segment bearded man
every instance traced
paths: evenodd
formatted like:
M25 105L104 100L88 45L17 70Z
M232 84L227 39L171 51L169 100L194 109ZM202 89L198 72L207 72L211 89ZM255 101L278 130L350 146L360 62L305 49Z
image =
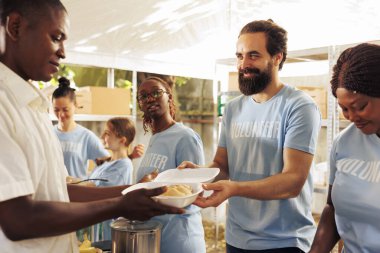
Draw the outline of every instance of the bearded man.
M215 183L205 184L204 189L215 191L208 198L199 198L195 203L202 207L217 206L228 198L226 234L227 253L248 252L286 252L291 253L308 252L315 232L315 227L311 212L312 196L312 180L310 170L316 148L321 118L318 108L311 98L303 92L281 82L278 74L286 60L287 48L287 32L271 20L252 21L243 27L238 37L236 49L237 65L239 73L239 87L242 95L230 101L225 108L218 148L212 164L207 166L220 168L221 172ZM180 167L198 167L190 162L183 162Z

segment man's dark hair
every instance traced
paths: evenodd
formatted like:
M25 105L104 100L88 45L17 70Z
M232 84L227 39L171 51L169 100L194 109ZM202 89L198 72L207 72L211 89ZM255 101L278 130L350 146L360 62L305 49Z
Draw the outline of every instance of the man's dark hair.
M244 34L249 33L253 33L262 32L266 34L267 43L266 48L269 54L272 56L282 52L283 54L283 58L279 66L280 71L281 70L284 62L285 62L287 54L287 31L275 23L270 19L266 20L261 20L253 21L245 25L241 30L239 34L239 37Z
M3 24L2 20L3 18L3 14L2 16L3 13L3 8L4 10L3 6L3 2L5 1L1 0L0 1L0 24Z
M19 12L22 16L26 17L30 20L36 20L35 17L40 17L46 14L46 9L51 8L62 10L67 12L64 6L60 0L0 0L0 10L1 24L5 24L8 15L13 12Z
M367 43L363 43L356 46L346 49L339 57L336 64L333 68L333 73L331 81L331 89L334 96L336 97L336 91L338 87L344 88L353 92L357 92L372 97L380 97L380 73L379 69L380 63L380 45Z

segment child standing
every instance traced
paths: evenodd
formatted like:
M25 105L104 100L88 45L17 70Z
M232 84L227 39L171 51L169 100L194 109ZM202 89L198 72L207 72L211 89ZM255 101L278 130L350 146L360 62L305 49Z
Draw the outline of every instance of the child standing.
M103 187L121 185L128 185L132 184L132 176L133 166L128 154L129 147L135 136L135 127L132 121L125 117L116 117L108 120L106 123L105 129L101 137L104 143L105 148L109 150L111 154L111 156L102 160L100 165L94 168L93 172L90 174L89 179L102 179L100 180L92 180L97 187ZM110 227L111 219L98 224L95 227L95 241L102 240L111 240L111 229Z

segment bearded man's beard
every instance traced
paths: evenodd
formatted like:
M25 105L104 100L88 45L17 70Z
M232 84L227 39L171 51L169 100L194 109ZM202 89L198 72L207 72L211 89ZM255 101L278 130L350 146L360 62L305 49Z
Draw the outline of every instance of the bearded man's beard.
M268 67L261 72L258 68L247 68L243 70L239 71L239 88L242 93L247 96L253 95L261 92L268 86L272 79L271 73L272 65L270 64L269 63ZM253 78L246 78L244 77L244 73L250 73L254 74Z

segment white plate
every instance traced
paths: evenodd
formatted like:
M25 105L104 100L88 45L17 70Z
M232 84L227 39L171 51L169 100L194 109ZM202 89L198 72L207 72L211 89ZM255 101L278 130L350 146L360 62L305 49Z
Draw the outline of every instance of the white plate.
M185 184L191 186L192 188L192 194L187 196L180 197L164 196L156 196L152 198L162 204L179 208L182 208L187 206L191 204L195 201L197 197L203 190L201 183L182 183L180 184ZM151 189L163 186L178 184L176 181L176 183L170 182L147 182L145 183L139 183L131 186L123 190L122 193L124 195L131 191L143 188L150 189Z
M215 177L219 174L220 170L219 168L197 168L193 169L170 169L158 174L156 178L153 180L156 182L165 182L186 183L208 183L213 181Z

